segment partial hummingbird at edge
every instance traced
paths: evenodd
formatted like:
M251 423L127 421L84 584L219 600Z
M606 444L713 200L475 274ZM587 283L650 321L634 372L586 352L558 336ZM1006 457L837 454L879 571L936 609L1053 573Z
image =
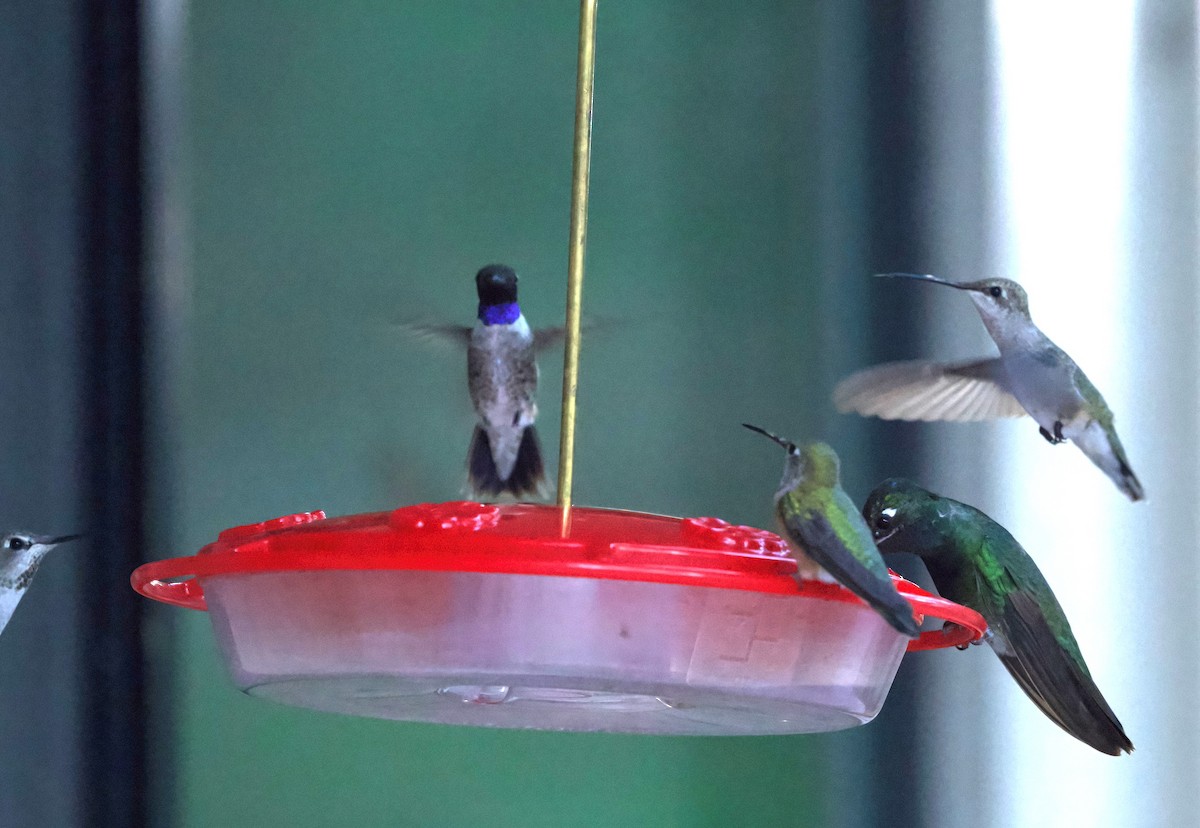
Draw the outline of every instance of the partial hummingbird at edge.
M81 535L46 536L23 533L10 533L0 538L0 632L3 631L30 585L45 555L57 545L79 538Z
M1026 293L1018 283L1005 279L987 279L970 282L954 282L926 275L891 273L878 276L921 280L968 292L1000 353L996 358L949 363L919 360L886 363L852 374L836 386L833 398L837 409L885 419L972 421L1031 415L1039 425L1040 433L1053 445L1069 439L1134 502L1144 499L1144 490L1133 471L1115 429L1113 415L1100 393L1074 361L1036 326L1030 315Z
M811 443L800 447L757 426L742 424L748 429L764 435L784 448L787 453L785 469L775 497L776 515L786 538L799 563L801 577L817 577L822 569L862 599L900 633L915 638L920 632L911 605L896 589L868 528L855 505L841 487L839 459L833 449L824 443Z
M862 512L882 553L913 553L923 560L940 595L979 612L989 625L988 642L1018 685L1046 716L1069 734L1099 751L1111 755L1133 751L1133 745L1093 680L1059 602L1033 560L1007 530L976 508L932 493L907 480L888 479L869 495Z

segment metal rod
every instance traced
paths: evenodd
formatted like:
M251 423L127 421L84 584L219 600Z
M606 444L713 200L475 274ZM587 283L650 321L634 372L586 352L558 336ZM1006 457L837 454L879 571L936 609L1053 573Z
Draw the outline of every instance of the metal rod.
M569 534L574 458L574 447L580 338L582 290L585 259L591 144L592 102L593 98L597 0L581 0L578 54L569 245L565 351L563 378L558 485L558 505L562 511L562 534Z

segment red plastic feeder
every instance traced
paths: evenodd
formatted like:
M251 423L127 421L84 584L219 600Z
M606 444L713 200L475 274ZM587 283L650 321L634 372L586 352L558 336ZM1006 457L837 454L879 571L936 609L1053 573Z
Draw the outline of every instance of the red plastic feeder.
M779 734L836 730L870 721L882 706L904 651L960 645L980 638L987 627L978 613L927 593L894 573L892 577L918 614L951 622L913 642L900 635L849 591L833 583L793 580L796 566L783 539L772 533L711 518L681 519L642 513L575 507L569 537L560 533L561 511L553 506L451 502L331 519L316 511L227 530L197 555L145 564L132 574L133 587L145 597L210 612L221 651L236 684L247 693L310 708L384 718L484 726L674 734Z

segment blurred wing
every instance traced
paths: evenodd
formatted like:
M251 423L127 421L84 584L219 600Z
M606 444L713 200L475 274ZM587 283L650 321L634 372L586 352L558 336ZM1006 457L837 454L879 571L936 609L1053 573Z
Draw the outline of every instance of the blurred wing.
M565 326L548 327L534 330L534 347L537 352L541 352L547 349L560 347L565 343L566 330ZM625 323L608 318L589 318L581 320L581 333L591 335L600 334L604 336L608 335L614 330L623 328Z
M850 412L892 420L918 420L975 421L1024 416L1027 412L1007 388L999 357L968 362L944 363L918 360L881 364L853 374L838 384L832 397L839 411Z
M1110 755L1133 751L1133 745L1080 659L1076 659L1057 639L1037 602L1024 592L1015 592L1009 595L996 621L997 635L992 644L1005 667L1029 698L1053 721L1068 733L1097 750Z
M472 328L467 326L410 322L396 323L398 329L409 338L425 344L464 347L469 345Z
M561 327L543 328L539 328L534 331L534 345L535 351L540 352L547 349L561 346L565 342L566 328Z
M800 543L805 554L827 571L840 583L864 600L897 630L915 638L919 633L911 605L897 591L877 550L868 539L869 548L853 550L841 539L828 519L817 511L803 517L796 513L787 514L783 520L787 533Z

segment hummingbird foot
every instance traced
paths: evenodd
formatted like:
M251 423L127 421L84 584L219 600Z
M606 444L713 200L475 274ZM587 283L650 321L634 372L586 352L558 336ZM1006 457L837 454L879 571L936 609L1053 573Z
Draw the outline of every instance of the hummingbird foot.
M1052 445L1056 445L1066 441L1062 431L1063 425L1061 421L1054 422L1054 432L1053 434L1043 427L1039 427L1040 434Z
M972 646L979 646L989 642L993 635L992 629L988 627L980 638L962 644L956 645L956 649L963 652ZM943 632L955 625L951 622L945 622Z

